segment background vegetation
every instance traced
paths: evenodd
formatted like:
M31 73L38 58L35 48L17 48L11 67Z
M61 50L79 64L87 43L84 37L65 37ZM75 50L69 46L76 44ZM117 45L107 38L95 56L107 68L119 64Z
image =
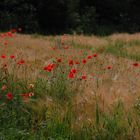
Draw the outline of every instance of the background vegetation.
M140 1L138 0L85 0L35 0L37 1L31 0L0 0L0 30L4 31L9 29L18 27L22 27L24 32L32 33L36 32L46 34L71 33L75 32L80 33L93 34L91 33L104 35L109 34L113 32L129 32L131 33L140 31L140 8L139 10Z

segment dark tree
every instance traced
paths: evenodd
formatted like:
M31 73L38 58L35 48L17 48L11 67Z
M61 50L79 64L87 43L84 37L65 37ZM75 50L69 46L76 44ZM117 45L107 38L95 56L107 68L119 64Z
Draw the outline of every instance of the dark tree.
M25 30L23 32L32 33L36 32L46 34L71 33L73 32L90 34L94 33L105 34L109 33L118 32L136 32L140 31L140 1L138 0L0 0L0 30L3 31L7 30L11 28L21 27Z

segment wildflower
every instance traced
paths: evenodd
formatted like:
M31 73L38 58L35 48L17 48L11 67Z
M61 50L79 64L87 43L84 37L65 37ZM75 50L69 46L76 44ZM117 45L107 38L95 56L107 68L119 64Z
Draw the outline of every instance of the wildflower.
M1 55L1 58L4 59L6 58L6 55Z
M34 88L34 84L29 84L29 88L32 89L30 88Z
M86 75L82 75L82 79L85 80L86 80L87 76Z
M8 42L4 42L4 45L7 46L8 44Z
M53 50L56 50L56 47L52 47Z
M93 57L97 57L97 54L95 53L94 52Z
M57 62L61 63L59 62L62 62L61 58L59 58L58 57Z
M13 55L11 55L10 58L13 59L16 57Z
M7 34L9 37L13 37L13 36L12 32L8 32Z
M87 56L88 59L92 59L92 56L88 55L90 56Z
M13 94L9 92L9 93L6 94L6 96L8 100L12 100L13 98Z
M4 37L2 33L0 36L2 39Z
M35 95L33 94L35 93L31 92L28 94L30 98L31 97Z
M26 61L22 59L18 61L17 64L20 65L24 64L25 62Z
M29 98L29 94L27 93L23 94L20 95L24 98L22 99L28 99Z
M74 74L78 71L74 68L73 69L72 68L70 72Z
M17 32L16 29L11 29L12 34L13 33Z
M70 79L74 78L74 75L71 71L68 76Z
M133 63L134 68L135 67L138 67L140 65L137 63Z
M46 71L50 71L48 72L52 71L55 65L54 64L50 64L44 67L45 72Z
M73 60L69 60L69 64L71 67L74 63L73 62Z
M3 91L7 89L7 86L5 85L3 85L1 89Z
M83 64L86 64L87 61L84 59L82 61Z
M112 66L108 66L107 68L108 70L112 69Z
M81 63L78 61L76 61L75 64L77 64L77 65Z

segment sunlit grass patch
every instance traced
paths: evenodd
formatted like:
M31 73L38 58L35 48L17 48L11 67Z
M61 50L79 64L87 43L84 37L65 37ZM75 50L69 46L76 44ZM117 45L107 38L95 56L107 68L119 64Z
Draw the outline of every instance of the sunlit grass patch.
M97 52L102 53L107 53L112 54L118 57L128 58L129 59L139 61L140 59L139 50L140 46L135 46L136 44L139 45L139 41L132 41L128 42L122 41L116 40L118 41L113 42L115 41L111 41L107 46L102 46L96 49Z

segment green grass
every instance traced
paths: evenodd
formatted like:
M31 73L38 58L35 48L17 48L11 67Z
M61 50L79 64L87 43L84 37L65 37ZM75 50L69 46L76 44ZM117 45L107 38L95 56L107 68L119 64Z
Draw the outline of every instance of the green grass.
M69 43L71 44L71 46L75 49L82 49L86 50L90 50L94 47L91 45L83 44L77 43L73 41Z
M10 88L13 83L12 90L17 98L7 102L6 105L2 106L0 110L0 129L1 139L6 140L11 140L15 139L24 140L26 139L31 140L48 140L52 139L59 140L112 140L129 139L130 137L135 140L135 135L138 130L139 132L139 124L137 124L135 118L132 117L132 113L139 116L139 112L140 108L139 103L139 98L131 112L126 112L121 101L119 101L113 104L109 112L104 112L100 110L99 103L100 99L96 101L96 106L93 110L94 114L91 123L86 122L81 122L80 128L76 129L76 125L74 128L73 126L78 116L77 117L75 112L70 98L67 98L67 102L64 102L67 95L64 94L69 94L69 87L65 82L64 80L59 81L60 75L55 84L51 85L46 81L37 80L37 82L35 85L35 95L34 100L30 99L30 105L26 105L18 96L19 92L24 92L26 88L26 82L20 81L19 79L15 79L17 84L10 78L6 79L8 83L11 83ZM45 94L52 97L54 105L50 108L49 106L44 106L41 110L41 108L38 109L37 103ZM52 88L49 89L51 93L47 92L48 86ZM20 86L19 91L16 89L17 85ZM32 106L36 106L33 110ZM38 93L44 94L42 95Z
M96 52L100 52L100 50L103 50L104 53L108 53L118 57L127 58L133 60L140 61L140 55L138 54L132 54L127 52L126 48L131 47L133 47L135 45L140 45L140 41L136 40L127 42L121 41L117 40L119 41L111 42L106 46L103 46L96 49Z
M40 76L31 83L35 86L29 89L30 78L24 79L17 77L15 68L15 75L8 72L8 70L1 68L0 73L0 140L132 140L139 139L140 125L140 99L138 98L132 107L129 108L129 111L126 111L123 102L119 100L112 104L111 104L109 108L105 108L105 112L101 106L102 102L97 93L93 100L93 106L91 118L86 117L86 110L82 111L82 113L80 109L84 108L85 102L77 103L75 99L79 93L82 96L88 96L83 94L84 89L89 86L86 82L89 80L82 81L82 78L68 79L68 75L70 71L73 66L64 66L65 62L60 64L56 62L55 64L56 68L52 71L46 71L40 70ZM133 55L126 52L126 47L132 47L135 45L140 45L140 42L136 40L128 42L120 41L119 40L114 42L109 42L107 46L104 46L93 51L111 54L115 56L136 60L140 60L140 55ZM107 72L113 74L114 71L110 71L102 69L103 62L100 57L96 57L100 59L93 58L93 62L88 64L90 68L93 63L95 70L97 67L97 75ZM73 48L79 49L90 50L94 48L89 45L84 45L73 42L67 42L67 44L71 44ZM60 38L56 39L52 37L51 40L58 46L62 46ZM23 99L21 96L21 94L31 93L30 92L34 93L34 96ZM9 92L13 93L14 98L12 100L8 100L5 95ZM98 91L100 87L100 82L97 77L97 81L93 90L95 89ZM4 84L8 87L4 91L1 88ZM82 63L82 67L79 67L79 72L84 67ZM74 66L75 69L79 66ZM84 119L79 120L83 117Z

